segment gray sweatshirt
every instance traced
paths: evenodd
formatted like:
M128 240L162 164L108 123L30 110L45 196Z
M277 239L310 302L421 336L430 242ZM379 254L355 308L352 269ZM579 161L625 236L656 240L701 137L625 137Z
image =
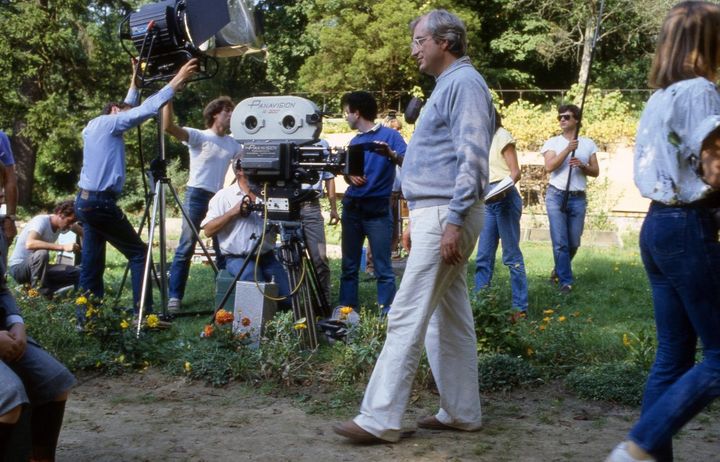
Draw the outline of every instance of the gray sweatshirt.
M451 64L436 80L436 86L422 111L414 133L408 145L402 169L402 191L411 209L449 204L448 222L461 226L471 206L479 200L488 182L488 158L494 124L494 111L489 91L484 80L471 64L468 57L463 57Z

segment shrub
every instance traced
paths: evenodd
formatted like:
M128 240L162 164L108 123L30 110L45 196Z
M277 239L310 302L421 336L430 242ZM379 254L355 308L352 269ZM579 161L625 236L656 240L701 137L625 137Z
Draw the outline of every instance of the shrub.
M336 343L334 347L333 362L332 360L333 379L339 383L350 384L363 381L369 376L382 349L386 336L387 325L385 320L380 318L370 310L365 309L360 312L360 322L351 328L348 337L348 343Z
M613 362L604 364L578 367L567 376L565 381L568 387L574 391L580 398L587 399L609 401L629 405L638 405L641 401L647 372L637 365L624 362Z
M283 312L278 314L266 324L264 336L261 340L260 355L260 374L262 378L275 380L286 385L301 382L310 376L310 372L307 366L312 357L312 352L305 351L301 343L301 337L297 329L301 325L294 323L292 312Z
M515 353L521 351L521 342L517 326L509 321L514 311L510 307L509 301L500 299L498 292L495 288L490 287L471 295L471 305L473 312L479 352L506 352Z
M498 391L507 392L517 387L529 384L539 380L539 375L535 369L526 361L520 357L516 357L503 354L484 354L479 356L478 368L479 376L479 386L481 391Z

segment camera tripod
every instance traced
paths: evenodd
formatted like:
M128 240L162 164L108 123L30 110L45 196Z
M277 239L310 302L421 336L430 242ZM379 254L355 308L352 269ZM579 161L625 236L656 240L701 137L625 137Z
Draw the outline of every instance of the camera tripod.
M304 231L302 223L298 221L279 221L271 220L266 223L265 230L265 235L277 233L280 237L281 244L277 251L277 258L283 266L286 272L291 290L290 294L281 294L281 297L290 297L295 322L305 321L306 329L301 329L302 342L311 349L317 348L318 340L315 319L316 314L326 317L331 316L329 305L320 286L317 272L305 242ZM256 241L214 312L210 322L214 322L215 315L225 304L247 266L255 258L262 245L262 239L253 234L251 238Z

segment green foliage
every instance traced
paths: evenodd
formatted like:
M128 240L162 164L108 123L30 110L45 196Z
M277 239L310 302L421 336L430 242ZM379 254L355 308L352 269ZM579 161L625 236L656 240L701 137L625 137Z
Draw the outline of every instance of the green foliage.
M614 362L605 364L586 366L581 366L572 371L565 379L567 386L583 399L602 400L631 405L640 405L646 378L646 371L637 365L623 362Z
M492 353L512 353L520 351L521 342L517 325L509 321L514 312L510 307L509 303L499 297L496 289L487 288L471 296L471 305L475 322L475 327L479 352Z
M588 204L587 208L588 212L585 223L586 228L598 230L616 230L617 226L610 220L610 213L619 200L620 195L612 191L610 187L610 179L606 176L601 179L595 178L589 178L586 191Z
M333 347L333 355L332 368L333 380L341 383L350 384L364 381L369 376L382 349L385 339L387 325L385 320L381 319L369 310L360 311L360 322L351 328L348 338L348 343L336 343Z
M299 332L295 329L296 325L290 312L276 314L274 319L266 323L265 333L261 342L259 375L268 380L272 380L287 385L303 381L311 372L307 366L312 356L310 352L303 349Z
M508 392L515 388L533 383L539 381L539 374L527 361L520 357L511 356L503 354L480 354L478 360L479 386L481 391L497 391Z
M624 333L622 339L623 346L628 350L628 361L632 364L646 371L649 371L655 359L657 344L656 338L653 331L646 327L641 329L636 333Z
M505 107L499 107L499 110L502 115L503 124L513 135L517 142L517 149L521 151L530 151L539 150L544 141L557 133L556 111L552 108L537 105L521 99Z

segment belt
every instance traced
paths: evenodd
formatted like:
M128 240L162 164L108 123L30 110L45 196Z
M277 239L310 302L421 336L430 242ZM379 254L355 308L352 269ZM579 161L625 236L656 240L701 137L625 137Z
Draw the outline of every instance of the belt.
M100 191L93 191L87 190L80 188L79 193L81 198L86 199L91 196L103 198L101 197L116 199L118 195L116 192L110 190Z
M574 191L570 190L568 193L570 197L584 197L586 196L586 192L584 190L580 190ZM560 193L564 194L567 192L564 190L562 190L552 185L549 185L549 188L551 188Z

